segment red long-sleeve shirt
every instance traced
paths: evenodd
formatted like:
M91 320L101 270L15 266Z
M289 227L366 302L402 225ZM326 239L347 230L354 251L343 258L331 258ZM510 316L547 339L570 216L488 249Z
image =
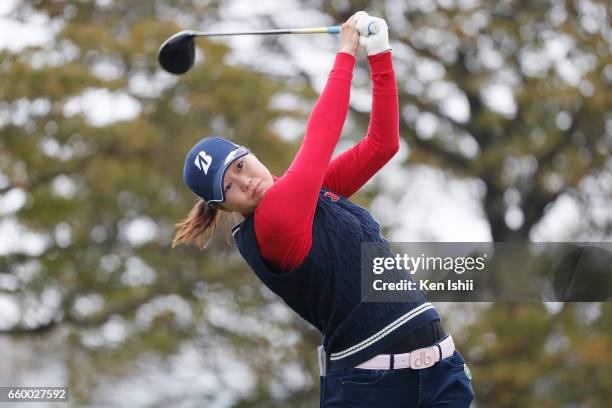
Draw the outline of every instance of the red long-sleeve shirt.
M320 188L324 187L348 198L357 191L381 168L386 164L399 148L398 93L393 69L391 51L368 57L373 85L372 111L367 136L330 162L348 112L352 74L356 58L346 53L338 53L326 85L309 118L303 143L291 165L282 177L276 178L274 185L269 188L254 213L256 238L262 256L283 270L290 271L300 265L308 254L312 243L312 226Z

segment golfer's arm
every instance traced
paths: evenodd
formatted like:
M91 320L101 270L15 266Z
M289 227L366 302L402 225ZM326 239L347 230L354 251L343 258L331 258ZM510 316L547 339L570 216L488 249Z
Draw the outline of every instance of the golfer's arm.
M328 80L309 118L305 136L297 155L288 169L267 192L255 213L255 230L261 253L265 258L285 270L291 270L300 264L307 255L312 242L312 225L320 188L334 150L340 137L348 110L352 77L355 60L354 56L344 53L338 53Z
M390 51L368 57L371 68L371 74L373 85L373 94L372 109L367 136L358 143L335 158L330 164L324 179L323 185L343 196L349 197L357 191L392 158L399 148L399 115L398 94L395 76L392 63L392 55Z
M286 188L298 194L293 196L297 204L307 198L312 207L316 206L316 200L332 156L338 142L348 112L352 74L355 62L355 58L351 55L342 52L337 54L334 66L325 87L313 109L308 120L305 136L301 146L295 158L283 177L283 182L290 185ZM303 217L303 212L297 216Z

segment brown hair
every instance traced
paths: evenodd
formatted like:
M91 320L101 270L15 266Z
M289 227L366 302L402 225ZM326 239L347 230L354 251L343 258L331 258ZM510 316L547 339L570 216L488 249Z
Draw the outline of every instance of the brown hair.
M216 227L222 211L217 207L209 204L204 199L198 199L186 218L176 224L177 230L176 234L172 243L172 248L182 244L194 244L203 249L207 247L215 233Z

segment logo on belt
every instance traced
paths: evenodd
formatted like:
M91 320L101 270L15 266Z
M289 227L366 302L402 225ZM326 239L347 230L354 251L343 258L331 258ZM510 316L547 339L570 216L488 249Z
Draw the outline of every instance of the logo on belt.
M416 350L410 353L410 367L414 369L421 369L430 367L435 364L435 349L431 347L429 348L424 348Z
M333 202L337 202L339 200L339 196L336 194L329 191L328 191L324 193L324 196L330 198Z

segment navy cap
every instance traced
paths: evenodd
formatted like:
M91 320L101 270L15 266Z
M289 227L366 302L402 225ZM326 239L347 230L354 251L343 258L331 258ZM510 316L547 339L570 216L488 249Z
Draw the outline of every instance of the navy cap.
M249 150L222 138L212 136L200 140L189 152L185 160L183 175L183 179L186 185L198 196L211 203L221 203L225 201L223 182L224 175L229 167L235 160L248 154Z

